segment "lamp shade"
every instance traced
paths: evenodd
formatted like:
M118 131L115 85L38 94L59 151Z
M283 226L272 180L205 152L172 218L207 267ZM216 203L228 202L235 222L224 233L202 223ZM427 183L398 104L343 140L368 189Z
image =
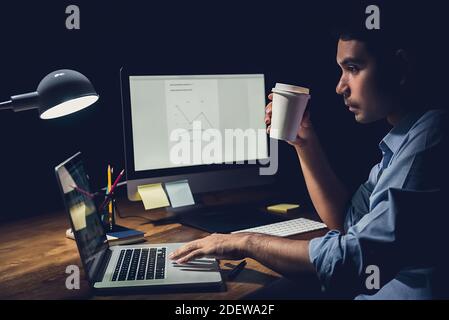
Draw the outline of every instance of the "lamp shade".
M39 84L36 91L17 95L11 96L11 100L0 103L0 110L12 109L15 112L19 112L38 108L41 119L49 119L61 117L85 108L97 101L99 97L89 79L77 71L66 69L61 69L53 72L44 77Z
M87 107L97 101L99 97L89 79L82 74L76 71L67 69L63 69L52 72L43 78L39 84L37 89L39 109L39 114L42 119L50 119L60 117L78 111Z

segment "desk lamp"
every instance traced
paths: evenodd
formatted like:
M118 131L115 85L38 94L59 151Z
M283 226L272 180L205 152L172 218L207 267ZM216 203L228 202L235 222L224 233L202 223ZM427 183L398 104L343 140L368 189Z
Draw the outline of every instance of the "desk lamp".
M43 78L39 84L36 91L13 96L12 95L11 100L0 103L0 110L12 109L15 113L32 109L38 109L39 113L41 119L51 119L61 117L83 109L91 105L98 100L99 97L89 79L80 73L73 70L64 69L52 72Z
M99 97L89 79L77 71L65 69L52 72L43 78L39 84L36 91L13 96L12 95L11 100L0 103L0 110L11 109L15 112L23 111L37 108L41 119L51 119L61 117L83 109L97 101Z

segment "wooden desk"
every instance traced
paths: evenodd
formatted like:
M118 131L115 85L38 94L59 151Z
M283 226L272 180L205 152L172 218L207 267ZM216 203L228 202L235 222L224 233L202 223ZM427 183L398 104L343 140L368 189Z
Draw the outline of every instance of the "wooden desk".
M84 277L75 241L65 238L65 231L70 226L65 210L41 216L3 224L0 228L0 299L78 299L103 298L144 299L239 299L267 285L280 278L278 274L251 259L247 259L247 267L232 281L227 281L225 291L220 292L148 294L105 297L95 296ZM146 232L146 239L151 243L184 242L207 236L205 232L175 223L159 225L148 223L142 218L129 217L125 219L118 219L118 223ZM79 265L81 270L81 282L79 290L67 290L65 284L67 275L65 271L68 265ZM140 202L132 203L124 199L119 206L122 216L137 215L143 217L150 217ZM296 239L309 239L325 234L323 230L296 236ZM222 260L219 264L225 276L230 264L234 265L238 262ZM152 218L164 217L165 210L150 213Z

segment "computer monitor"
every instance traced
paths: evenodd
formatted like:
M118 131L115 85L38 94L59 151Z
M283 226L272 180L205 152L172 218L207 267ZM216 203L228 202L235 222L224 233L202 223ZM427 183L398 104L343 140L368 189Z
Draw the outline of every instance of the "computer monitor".
M266 163L269 155L268 142L264 120L265 94L264 74L157 75L121 68L121 78L125 155L128 197L132 202L140 199L137 190L138 185L187 179L193 193L198 193L274 183L274 177L261 175L259 170L262 163Z

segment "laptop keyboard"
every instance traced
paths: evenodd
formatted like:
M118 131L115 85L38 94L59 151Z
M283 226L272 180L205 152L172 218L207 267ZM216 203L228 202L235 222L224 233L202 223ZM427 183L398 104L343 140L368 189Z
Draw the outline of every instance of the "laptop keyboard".
M166 250L165 246L160 248L127 249L121 250L113 275L112 281L125 281L140 280L165 279Z

